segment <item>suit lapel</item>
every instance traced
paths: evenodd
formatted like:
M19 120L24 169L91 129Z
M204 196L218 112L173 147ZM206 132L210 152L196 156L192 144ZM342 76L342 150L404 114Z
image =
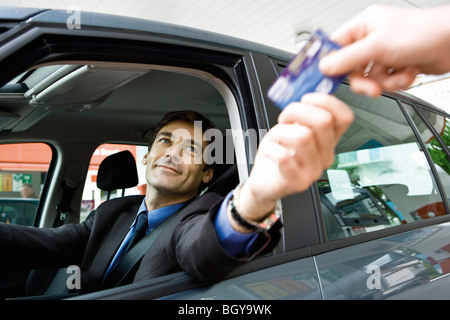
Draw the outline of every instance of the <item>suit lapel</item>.
M110 224L109 230L103 230L107 234L93 260L89 270L91 280L98 279L103 279L103 276L106 270L128 231L131 225L134 220L140 205L140 202L120 212L114 222L112 226Z

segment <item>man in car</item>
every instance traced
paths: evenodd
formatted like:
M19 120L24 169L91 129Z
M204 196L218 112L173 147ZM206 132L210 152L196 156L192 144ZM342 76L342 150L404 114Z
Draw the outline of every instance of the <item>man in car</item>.
M282 197L305 190L321 175L323 170L332 164L334 157L334 148L341 136L353 120L353 114L348 106L333 96L322 94L308 94L303 97L301 102L291 104L279 115L279 123L266 134L259 145L253 168L248 179L225 198L211 191L197 198L197 191L200 185L210 181L214 173L204 160L195 161L207 146L207 142L195 134L196 124L201 123L203 132L210 128L208 120L196 113L171 113L164 118L157 128L142 163L146 166L147 189L145 197L135 196L113 199L102 204L96 211L95 217L77 225L72 224L49 229L0 224L0 243L3 249L3 262L1 269L25 267L33 268L81 266L81 292L89 292L117 285L118 281L114 275L129 246L141 220L138 216L144 216L145 233L150 232L165 220L172 216L176 219L162 232L132 271L119 278L121 284L152 278L181 270L185 270L198 279L208 282L219 281L237 266L249 260L262 251L275 245L278 233L276 201Z

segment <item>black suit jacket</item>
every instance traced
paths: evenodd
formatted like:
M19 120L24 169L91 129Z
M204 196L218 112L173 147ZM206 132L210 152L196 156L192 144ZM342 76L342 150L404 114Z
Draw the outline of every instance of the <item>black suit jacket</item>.
M103 276L135 217L144 196L129 196L108 201L99 206L93 218L79 224L71 224L49 229L0 224L0 243L5 260L0 269L20 268L24 266L35 268L79 266L81 270L81 292L90 292L105 288ZM148 279L182 270L186 271L201 281L210 282L219 281L234 268L246 261L247 257L236 259L227 254L219 244L214 226L214 218L223 199L219 194L210 192L190 202L187 206L176 213L175 221L156 240L125 282L132 282ZM272 235L261 233L258 239L258 245L254 246L255 254L265 248ZM274 228L273 233L278 236L278 231ZM273 240L272 245L277 243Z

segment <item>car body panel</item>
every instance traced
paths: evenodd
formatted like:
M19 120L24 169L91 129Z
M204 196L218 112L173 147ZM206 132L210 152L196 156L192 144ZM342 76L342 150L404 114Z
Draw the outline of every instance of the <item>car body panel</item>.
M316 259L324 294L324 299L401 299L405 297L418 300L431 299L449 299L438 289L435 293L433 289L449 285L450 261L450 223L443 223L432 226L406 232L376 240L348 247L317 255ZM427 289L426 293L421 290L426 283Z
M310 257L267 268L263 270L253 272L246 275L239 276L223 281L216 285L197 288L160 298L166 300L189 300L193 299L198 300L297 300L301 299L308 300L322 300L320 281L317 274L313 258Z
M46 9L30 8L8 7L1 7L0 10L0 21L23 21L42 12L46 11Z

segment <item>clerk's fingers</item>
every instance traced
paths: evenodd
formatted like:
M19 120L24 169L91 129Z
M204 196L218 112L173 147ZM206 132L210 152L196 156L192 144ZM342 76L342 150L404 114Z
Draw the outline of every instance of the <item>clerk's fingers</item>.
M377 50L379 45L378 41L370 35L376 25L379 23L381 11L379 6L370 6L350 20L345 23L337 29L331 34L330 39L344 47L339 50L333 52L321 59L319 66L321 70L325 75L334 76L351 73L360 68L365 68L373 59L374 55Z
M336 42L342 46L346 46L350 44L354 43L365 38L375 29L377 25L381 23L382 12L383 10L381 6L375 5L371 5L343 24L333 31L329 38L333 41Z
M350 73L360 68L363 68L368 65L373 58L372 44L368 42L372 39L363 39L342 48L327 55L320 60L319 65L320 70L327 76L338 76Z
M396 70L377 65L371 69L369 73L357 72L352 73L349 77L351 87L355 92L372 97L376 97L380 95L383 90L388 91L392 91L406 89L409 87L419 73L419 69L415 67L408 67L402 70Z

